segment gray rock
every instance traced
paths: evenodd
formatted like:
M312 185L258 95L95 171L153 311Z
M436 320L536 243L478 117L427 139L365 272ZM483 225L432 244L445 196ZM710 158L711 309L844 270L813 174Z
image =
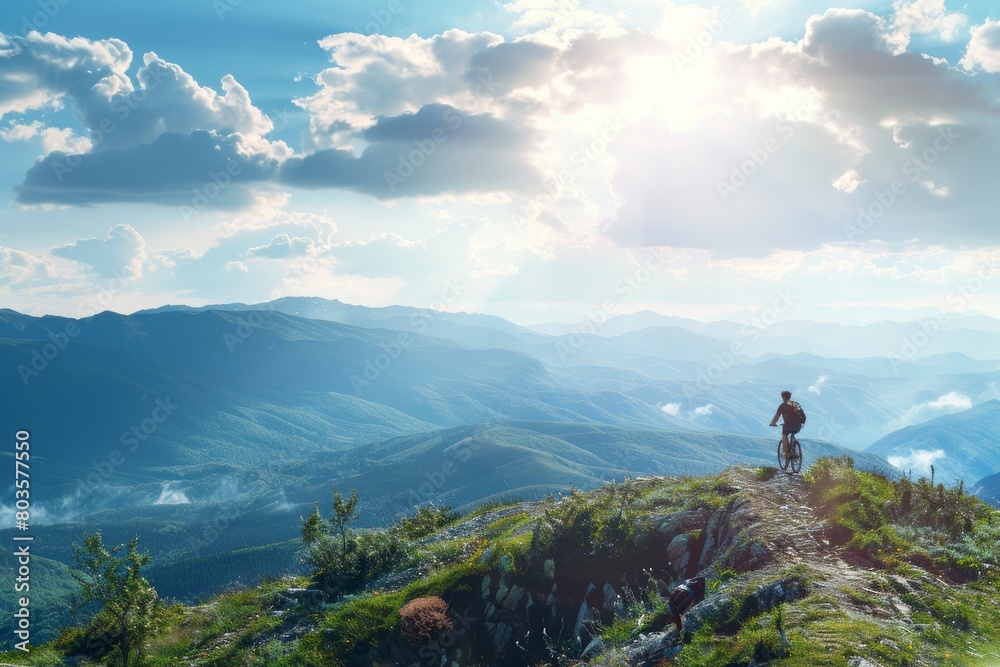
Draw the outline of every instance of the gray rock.
M604 643L601 637L597 636L591 641L583 651L580 657L588 660L601 653L604 649Z
M603 594L602 611L608 614L614 614L621 606L616 590L609 583L605 583L602 590Z
M862 657L853 657L848 659L848 663L850 667L881 667L877 664Z
M514 609L522 599L524 594L524 588L515 584L510 589L503 603L504 610L510 611Z
M679 561L688 551L691 539L687 533L682 533L675 536L668 545L666 552L667 559L672 563Z
M664 535L675 535L689 531L703 528L710 516L706 507L692 510L676 512L669 514L650 517L650 521L657 531Z
M509 640L512 633L512 628L504 623L498 623L494 632L493 641L494 646L498 651L502 650Z
M736 611L736 602L727 595L716 595L706 599L693 607L688 613L683 616L683 626L686 633L693 634L708 622L713 626L720 626L730 619Z
M669 660L675 657L681 648L677 634L675 630L667 632L652 633L647 635L641 635L639 639L626 648L626 654L629 664L633 667L655 667L659 665L665 660Z
M591 582L584 596L577 615L577 619L573 631L573 637L577 638L581 637L584 623L593 621L593 615L587 601L592 592L596 591L596 587Z

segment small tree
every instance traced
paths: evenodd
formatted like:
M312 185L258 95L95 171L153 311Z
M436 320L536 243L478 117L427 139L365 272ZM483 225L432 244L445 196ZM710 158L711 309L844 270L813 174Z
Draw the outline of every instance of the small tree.
M357 498L357 489L353 491L350 499L346 502L334 486L333 490L334 500L333 506L334 514L330 519L330 524L341 536L343 552L346 554L347 548L348 526L359 518L356 510Z
M314 511L309 517L302 519L302 538L308 550L308 561L318 582L323 585L327 585L336 580L339 588L358 575L357 558L357 540L349 525L359 518L356 510L357 500L357 490L353 492L349 500L345 500L334 486L333 493L333 514L329 519L325 519L320 512L318 505L314 503Z
M152 630L157 601L156 591L140 573L140 569L149 563L150 557L137 551L137 536L127 545L118 545L109 551L103 544L100 532L84 536L84 547L73 546L77 564L72 570L73 577L80 583L82 600L88 604L98 603L103 606L98 615L103 615L114 625L117 636L115 643L119 651L115 662L123 667L137 667L143 663L143 643Z

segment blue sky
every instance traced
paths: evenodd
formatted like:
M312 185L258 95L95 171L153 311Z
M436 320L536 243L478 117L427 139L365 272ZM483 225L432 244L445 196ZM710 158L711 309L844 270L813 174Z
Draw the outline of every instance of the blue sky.
M1000 26L989 4L918 0L824 5L783 0L737 0L721 3L544 1L418 3L394 0L350 4L311 1L217 0L169 4L37 0L3 5L0 42L0 186L8 195L0 212L0 305L32 313L81 314L94 303L123 312L170 303L258 302L295 293L370 305L405 304L423 307L457 291L448 308L495 312L528 319L545 310L585 313L610 302L616 314L647 308L680 315L707 316L766 307L781 290L794 289L806 313L825 307L896 309L978 310L1000 317L998 206Z

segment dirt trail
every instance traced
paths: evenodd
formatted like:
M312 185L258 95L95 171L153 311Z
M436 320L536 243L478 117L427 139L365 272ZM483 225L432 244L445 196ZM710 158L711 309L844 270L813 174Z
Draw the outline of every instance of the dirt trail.
M834 607L845 612L894 624L912 624L910 608L895 593L885 592L887 575L881 571L845 562L843 548L831 545L824 535L826 522L816 518L807 503L806 484L801 476L778 472L771 480L761 481L753 468L731 468L724 474L732 485L739 488L739 496L748 500L757 519L751 530L766 542L774 557L774 562L762 570L752 573L755 578L771 570L776 575L792 566L802 564L810 568L810 584L829 596ZM919 584L895 577L898 586L919 588Z

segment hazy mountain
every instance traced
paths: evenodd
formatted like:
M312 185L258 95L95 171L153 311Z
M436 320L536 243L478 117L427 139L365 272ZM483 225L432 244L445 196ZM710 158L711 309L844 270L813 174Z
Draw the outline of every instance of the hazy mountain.
M997 507L1000 507L1000 472L998 472L983 478L973 486L970 492L987 502Z
M400 512L428 502L467 508L493 497L512 494L531 499L571 486L588 489L629 474L700 475L717 472L732 464L773 465L776 459L777 438L744 437L724 434L626 428L606 425L516 421L499 424L478 424L394 438L357 448L339 458L315 460L281 469L282 475L316 485L326 497L322 484L333 477L339 488L357 488L361 496L369 500L365 507L365 522L375 525L386 523L386 514L398 519ZM805 465L823 456L852 455L863 468L891 469L882 458L824 442L803 439Z
M914 476L929 474L928 465L934 465L936 480L952 484L962 479L968 485L1000 470L1000 401L992 400L961 412L942 416L921 424L907 427L888 435L870 446L865 450L885 458L904 471L911 469Z

